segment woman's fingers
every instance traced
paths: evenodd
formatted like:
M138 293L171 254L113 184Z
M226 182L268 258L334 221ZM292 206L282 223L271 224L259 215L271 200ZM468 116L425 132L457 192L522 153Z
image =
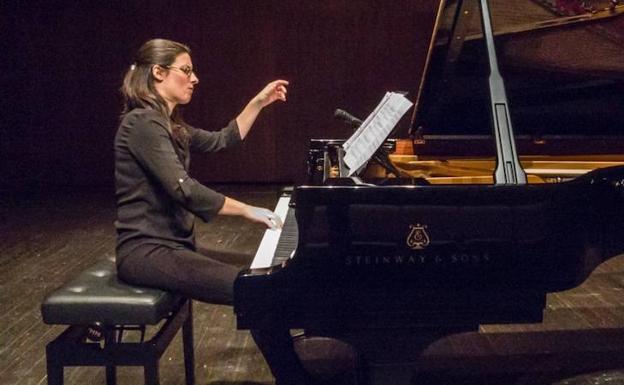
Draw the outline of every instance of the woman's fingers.
M274 89L279 99L283 100L284 101L286 100L287 88L286 86L290 83L289 82L285 80L280 80L273 81L272 83L274 86L273 90Z
M281 218L271 210L265 208L249 206L250 214L250 219L255 220L253 221L264 223L268 228L273 229L277 229L282 228L283 224Z
M276 80L269 83L258 93L254 99L259 102L262 107L265 107L270 104L277 100L286 101L287 89L288 81L279 79L281 80Z
M277 86L285 86L289 85L289 82L285 80L281 79L279 79L272 82L271 83L275 84Z
M287 89L284 85L278 85L276 89L278 96L281 100L286 101Z
M273 212L271 212L271 214L269 217L270 223L271 221L272 226L269 226L273 229L280 229L283 227L283 223L281 219L278 215Z

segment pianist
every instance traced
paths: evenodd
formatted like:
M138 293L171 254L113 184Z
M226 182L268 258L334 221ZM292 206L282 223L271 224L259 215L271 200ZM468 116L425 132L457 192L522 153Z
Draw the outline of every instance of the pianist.
M281 79L271 82L253 98L236 118L220 131L212 132L196 129L186 124L179 115L178 105L190 103L194 87L200 82L194 71L189 48L179 43L162 39L147 41L137 52L134 62L126 72L121 90L124 97L125 106L114 142L117 215L117 264L120 277L130 283L161 288L201 301L220 304L232 304L233 283L238 273L237 268L197 253L194 236L194 221L196 216L207 221L217 215L237 215L270 227L281 227L279 219L272 211L248 205L225 196L199 183L188 175L190 152L206 153L228 147L242 140L247 134L261 110L277 100L285 101L288 82ZM306 378L294 351L288 330L253 330L252 334L269 365L278 385L307 383Z

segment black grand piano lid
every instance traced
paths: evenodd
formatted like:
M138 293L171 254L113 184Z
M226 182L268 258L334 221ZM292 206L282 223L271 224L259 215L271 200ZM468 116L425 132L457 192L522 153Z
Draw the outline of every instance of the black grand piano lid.
M617 12L605 14L602 19L594 16L586 22L566 24L560 16L552 14L552 27L543 28L543 23L518 22L522 17L535 21L535 11L526 0L524 6L514 5L499 1L490 1L499 63L506 86L515 135L535 137L552 136L620 136L624 144L624 69L624 6L618 6ZM480 17L477 9L467 1L450 1L440 12L433 36L429 56L416 102L410 129L412 133L428 135L492 135L487 79L489 71L484 41L481 36ZM463 4L474 13L474 17L459 16L454 24L455 13ZM466 39L460 44L451 42ZM505 7L517 7L508 11ZM598 35L597 30L605 32Z

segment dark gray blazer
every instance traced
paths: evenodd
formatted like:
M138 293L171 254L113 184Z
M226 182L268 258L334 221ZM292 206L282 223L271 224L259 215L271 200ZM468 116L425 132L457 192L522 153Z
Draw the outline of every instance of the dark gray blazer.
M173 139L169 133L167 120L157 111L149 109L134 109L123 117L117 132L114 143L117 214L115 225L118 234L117 243L117 255L123 255L138 245L148 243L164 244L179 247L195 248L194 229L195 215L207 221L217 214L224 204L225 196L201 184L189 176L188 171L191 152L203 153L216 151L230 146L241 141L240 132L234 119L228 126L219 131L213 132L189 127L190 141L187 148Z

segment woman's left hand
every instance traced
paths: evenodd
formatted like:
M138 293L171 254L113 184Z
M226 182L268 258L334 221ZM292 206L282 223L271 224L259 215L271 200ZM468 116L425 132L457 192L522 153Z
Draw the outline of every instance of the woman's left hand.
M286 86L290 83L285 80L275 80L264 87L254 98L257 103L263 108L278 100L286 101L287 90Z

